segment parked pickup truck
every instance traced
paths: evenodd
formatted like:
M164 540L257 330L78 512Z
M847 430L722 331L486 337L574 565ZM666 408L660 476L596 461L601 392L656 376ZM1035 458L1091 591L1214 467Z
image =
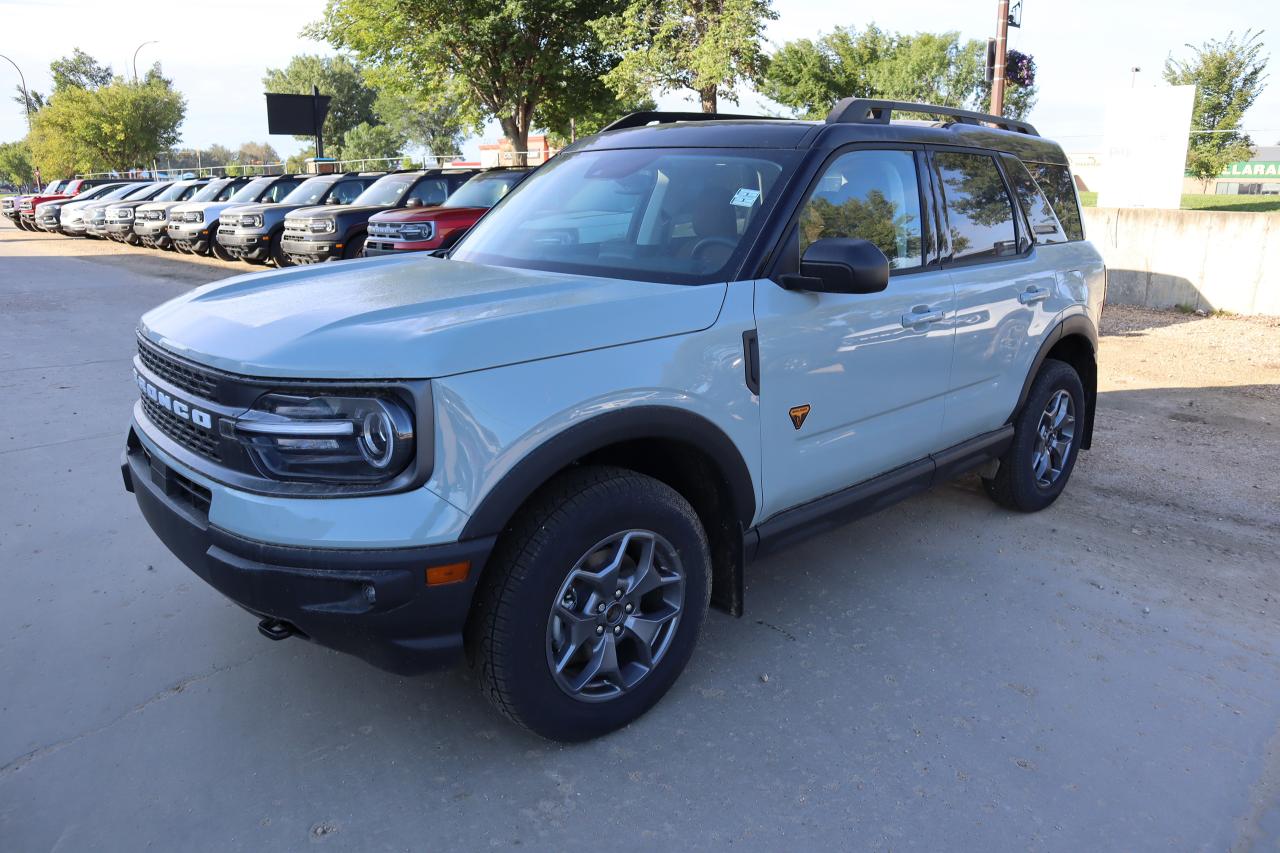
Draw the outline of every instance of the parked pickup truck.
M742 615L749 561L972 471L997 506L1022 513L1047 509L1062 493L1093 434L1104 262L1085 236L1066 153L1024 121L941 106L846 98L822 122L646 112L629 116L557 153L493 208L443 258L412 254L238 277L190 290L141 317L131 375L137 394L121 460L125 484L158 537L198 576L251 613L267 639L301 637L406 675L467 658L479 688L501 714L548 739L585 740L628 724L661 700L692 656L710 604ZM691 689L653 733L707 712ZM853 551L877 526L840 537ZM306 686L276 704L306 705ZM974 524L1017 524L975 511ZM1051 521L1027 526L1027 535L1043 535ZM894 112L937 119L891 121Z
M222 192L212 200L206 200L198 196L191 201L175 206L170 212L167 234L174 247L180 252L207 256L213 254L222 261L236 260L217 239L221 216L227 213L237 213L241 208L254 204L273 204L279 202L309 176L305 175L277 175L254 177L226 198Z
M473 169L432 169L391 173L378 180L348 206L337 210L326 205L301 209L287 216L281 240L284 252L293 264L314 263L337 259L362 257L369 217L379 212L396 208L416 208L437 206L444 203L450 194L478 172Z
M221 177L208 179L206 183L189 196L189 200L158 200L141 205L136 209L134 219L134 233L142 244L150 248L165 250L173 248L173 242L168 234L172 211L180 204L208 201L225 201L239 189L250 181L250 177Z
M280 240L286 216L296 211L315 205L338 206L351 204L385 172L349 172L315 176L301 183L278 203L261 203L239 208L234 215L229 213L221 219L216 238L232 257L254 264L263 264L272 259L278 268L291 265L282 249Z
M28 211L33 209L33 199L39 198L45 200L63 197L62 190L72 182L68 178L51 182L41 192L15 196L5 201L12 201L12 206L6 206L5 213L18 227L24 230L35 230L34 223L29 217L23 218L22 213L24 209Z
M366 256L447 249L529 173L526 169L494 169L477 174L455 191L442 206L427 208L401 208L375 214L370 218L364 252Z
M51 201L68 200L75 198L85 191L101 184L116 182L108 178L77 178L64 182L56 192L48 188L42 193L24 197L19 208L23 226L28 230L35 231L42 230L36 219L36 208L40 205Z

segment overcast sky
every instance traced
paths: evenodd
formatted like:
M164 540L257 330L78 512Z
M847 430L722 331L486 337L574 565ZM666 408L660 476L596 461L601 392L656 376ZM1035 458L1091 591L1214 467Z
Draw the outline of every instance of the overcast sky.
M328 53L327 46L299 37L301 27L321 14L324 0L221 0L211 6L189 7L126 0L122 3L99 0L0 0L0 51L22 67L29 87L47 93L51 86L48 63L78 47L127 74L135 48L144 41L159 40L142 48L137 58L139 71L158 60L189 101L183 131L183 146L228 145L265 139L284 155L301 147L289 136L267 137L261 79L266 66L283 66L296 53ZM1056 138L1070 151L1096 150L1101 144L1101 97L1109 88L1130 86L1130 67L1141 67L1137 85L1156 85L1167 53L1186 54L1184 45L1266 23L1259 0L1057 0L1024 0L1023 28L1011 30L1011 46L1034 55L1039 69L1040 100L1030 117L1044 135ZM887 29L906 32L958 30L965 39L994 35L995 0L909 0L897 3L814 0L774 0L780 18L769 27L769 41L775 45L845 25L863 26L873 21ZM1280 142L1280 57L1273 60L1272 85L1247 117L1246 124L1259 144ZM0 142L20 138L26 131L21 107L5 99L0 107ZM0 88L8 95L18 80L12 66L0 60ZM661 99L662 106L683 108L685 99L675 94ZM1274 32L1263 35L1273 56L1280 39ZM760 102L747 93L741 103L748 111ZM465 152L474 157L479 139L469 141ZM485 136L495 139L499 132L493 124Z

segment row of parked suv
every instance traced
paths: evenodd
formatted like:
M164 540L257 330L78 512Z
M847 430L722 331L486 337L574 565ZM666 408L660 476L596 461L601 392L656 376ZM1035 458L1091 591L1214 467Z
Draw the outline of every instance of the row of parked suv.
M446 249L527 174L524 169L490 169L443 168L406 171L193 178L170 181L85 180L56 181L39 194L4 199L4 213L17 227L80 237L105 238L128 244L261 264L272 262L278 267L369 255Z

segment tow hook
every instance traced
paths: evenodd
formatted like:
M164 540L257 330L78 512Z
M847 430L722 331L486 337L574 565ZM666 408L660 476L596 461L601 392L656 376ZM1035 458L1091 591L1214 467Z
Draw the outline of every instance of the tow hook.
M283 620L268 618L260 621L257 626L260 633L269 639L274 641L278 641L286 639L297 633L297 629L291 624Z

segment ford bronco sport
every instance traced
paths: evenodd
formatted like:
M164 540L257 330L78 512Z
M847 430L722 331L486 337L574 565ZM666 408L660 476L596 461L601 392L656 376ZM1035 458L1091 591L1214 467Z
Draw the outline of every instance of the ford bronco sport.
M236 260L217 240L220 217L224 212L237 215L241 207L256 204L273 204L280 201L309 176L300 174L255 177L224 198L220 197L210 200L195 198L171 209L167 235L179 252L201 255L214 255L223 261Z
M436 251L449 248L486 213L530 172L525 168L501 168L486 171L474 176L450 195L443 205L424 208L399 208L375 214L369 219L368 234L364 247L365 257L419 251Z
M822 122L658 113L634 114L571 146L532 173L442 258L415 254L248 275L196 289L144 315L133 365L139 393L122 461L124 480L156 534L198 575L254 615L268 638L300 636L406 674L468 656L488 697L507 717L553 740L588 739L632 721L661 698L689 661L709 604L742 613L744 567L753 557L975 469L996 503L1021 512L1045 509L1060 495L1092 433L1104 265L1085 237L1064 152L1024 122L942 107L847 98ZM894 110L935 115L937 122L890 122Z

